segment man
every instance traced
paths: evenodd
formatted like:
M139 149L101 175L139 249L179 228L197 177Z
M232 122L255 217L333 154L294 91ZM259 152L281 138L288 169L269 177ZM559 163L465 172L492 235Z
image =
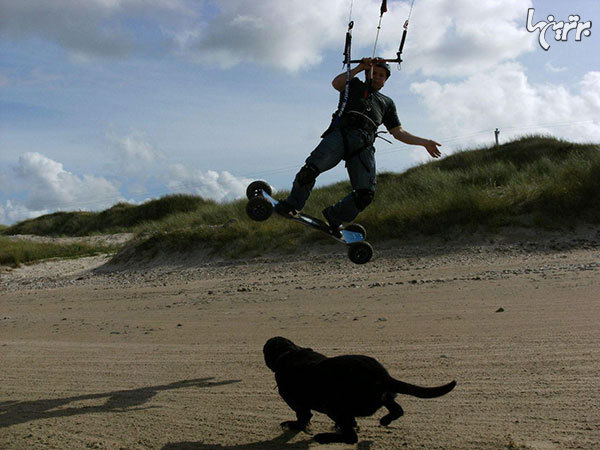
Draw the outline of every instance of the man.
M341 236L340 228L344 222L350 222L372 202L375 193L376 173L373 144L379 125L384 124L390 134L403 143L423 146L433 158L440 157L439 143L412 135L402 128L392 99L380 93L391 73L389 65L379 59L363 58L360 64L351 70L348 100L342 116L338 118L336 113L330 126L322 136L322 140L309 156L295 178L289 197L279 202L275 209L281 215L295 215L303 208L313 188L318 175L336 166L341 160L345 160L353 191L335 204L326 208L322 212L329 226L329 232L335 236ZM332 82L333 87L340 92L340 100L346 88L347 73L336 75ZM365 83L355 76L365 70Z

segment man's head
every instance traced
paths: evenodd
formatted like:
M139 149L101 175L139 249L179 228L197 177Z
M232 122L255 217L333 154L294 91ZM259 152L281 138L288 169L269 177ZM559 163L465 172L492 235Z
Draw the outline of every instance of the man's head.
M382 61L378 61L373 65L372 70L372 82L371 84L374 90L380 90L385 84L385 83L391 74L391 71L389 66L386 62ZM369 78L371 70L367 70L367 78Z

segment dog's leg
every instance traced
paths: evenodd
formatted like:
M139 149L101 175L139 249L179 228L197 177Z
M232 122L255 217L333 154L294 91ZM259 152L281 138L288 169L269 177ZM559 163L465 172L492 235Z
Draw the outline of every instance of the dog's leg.
M352 425L356 432L358 433L360 430L358 425L355 419L353 419ZM340 430L340 429L337 424L334 424L334 430L339 432Z
M358 441L358 437L354 428L356 422L354 417L347 417L347 418L336 420L336 427L341 431L334 433L320 433L314 436L315 441L322 444L333 443L342 443L353 444Z
M390 424L394 420L398 419L400 417L405 413L399 404L395 402L393 395L385 395L383 405L388 409L389 413L380 419L380 423L382 426L386 426Z
M296 411L297 421L285 421L280 424L282 428L286 428L295 431L303 431L307 432L307 428L309 424L312 417L312 414L309 409L305 410L300 410Z

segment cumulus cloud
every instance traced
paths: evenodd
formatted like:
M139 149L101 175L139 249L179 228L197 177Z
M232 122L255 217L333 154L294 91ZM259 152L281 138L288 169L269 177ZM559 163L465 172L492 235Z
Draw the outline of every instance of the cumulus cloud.
M117 151L117 157L119 161L119 167L123 173L131 175L151 172L160 162L166 159L165 154L153 146L143 132L138 130L134 130L125 136L119 136L113 132L109 132L108 137L109 141L113 143Z
M18 165L15 170L16 182L27 192L27 197L23 204L29 211L42 211L58 209L98 209L107 207L119 201L123 200L117 188L106 178L89 175L78 176L64 169L62 164L46 157L38 152L33 153L26 153L19 157Z
M30 152L20 156L17 165L10 171L2 173L2 181L0 189L5 195L11 197L0 203L0 222L9 224L50 213L57 210L95 210L107 208L117 202L124 200L116 186L107 179L87 174L80 176L64 169L62 164L36 152Z
M473 141L481 140L476 135L483 130L490 130L489 136L483 138L491 142L491 132L499 126L503 137L535 133L549 133L577 141L582 139L600 141L600 90L600 72L588 72L579 83L577 92L559 84L534 84L529 81L522 66L512 63L507 63L490 70L475 74L459 82L442 84L433 80L411 84L411 90L421 96L431 115L446 136L471 136Z
M189 168L182 165L179 164L170 166L168 186L173 192L189 192L207 199L211 199L219 202L233 200L245 196L246 187L252 180L236 177L226 171L220 173L212 170L204 171Z
M5 200L0 202L0 223L10 224L59 210L100 210L108 208L118 202L126 201L116 184L103 177L84 174L78 175L66 170L62 164L39 153L32 152L21 155L16 166L11 171L0 174L0 191L4 194ZM132 178L124 174L128 181L134 180L134 186L129 190L136 190L139 198L157 195L165 195L169 191L179 193L189 193L220 202L230 201L245 196L245 189L251 180L241 177L237 177L226 171L220 172L210 170L204 171L181 165L165 166L162 159L156 159L154 147L135 133L126 138L122 138L123 150L131 163L135 161L147 163L154 175L144 181L136 175ZM148 189L149 184L156 188L157 183L163 186L151 194Z
M4 204L0 201L0 224L4 224L8 225L31 218L37 217L41 215L47 214L51 211L46 209L36 211L32 211L22 204L7 200Z
M3 18L0 36L12 39L40 38L59 44L79 61L94 58L118 58L141 52L152 54L164 54L165 49L170 49L186 57L203 62L210 61L227 67L243 62L263 63L294 70L304 63L317 64L322 50L341 39L339 25L344 26L342 18L348 7L346 0L323 2L319 0L290 0L283 2L275 0L254 1L248 0L198 1L192 0L88 0L80 2L69 0L27 0L0 0L0 8Z
M170 17L185 14L187 9L183 1L175 0L88 0L84 1L58 0L49 1L45 0L0 0L0 11L2 11L2 26L0 30L0 36L16 39L36 38L40 37L54 42L65 48L73 55L82 59L93 57L121 57L146 46L145 42L139 42L135 32L135 27L144 21L155 24L167 21Z
M189 28L176 31L173 35L173 41L182 55L201 61L211 61L227 67L246 62L255 62L295 70L306 64L310 65L320 62L322 51L343 40L344 16L347 12L347 1L288 0L284 2L275 0L260 1L242 0L218 1L218 14L211 20L192 24Z
M487 69L501 62L514 59L535 48L534 36L526 31L524 24L528 8L533 4L531 0L509 0L498 2L463 0L420 0L410 25L410 37L407 43L406 53L410 55L404 67L411 71L421 70L427 76L463 76Z
M546 62L544 66L545 68L548 72L557 73L568 71L568 67L562 66L557 66L559 67L554 66L551 62Z
M4 20L0 35L14 39L38 37L55 42L80 59L99 57L122 57L138 52L163 56L166 49L194 61L230 67L247 62L267 65L292 71L319 63L326 51L341 50L349 14L349 0L211 0L89 0L78 2L67 0L48 1L44 0L0 0ZM426 75L463 75L517 56L534 48L534 36L526 32L523 25L531 0L508 0L501 2L474 2L470 0L418 0L412 14L405 54L405 67L410 71L422 70ZM352 18L355 22L354 33L354 58L371 54L379 13L380 0L362 0L354 3ZM410 1L388 1L388 12L384 16L377 54L394 57L402 32L402 25L408 16Z
M158 181L166 184L168 189L175 192L187 192L217 201L228 201L245 195L245 189L250 180L243 178L238 178L226 171L220 173L213 170L204 171L179 164L166 165L167 158L165 154L156 147L142 131L135 130L124 136L120 136L113 132L109 132L108 137L115 147L117 151L120 172L127 177L129 184L134 180L134 184L128 186L128 192L139 196L147 194L147 183L153 184Z
M259 62L292 70L319 62L324 51L341 49L349 11L347 1L296 0L280 1L232 0L218 3L219 13L210 21L195 23L187 29L178 30L172 37L181 52L189 57L220 62L225 67L245 62ZM405 51L406 66L409 71L421 70L427 75L460 75L472 73L533 49L535 39L524 29L523 22L531 0L508 0L504 2L474 2L470 0L420 0L413 11L410 24L410 32ZM354 58L370 54L379 17L380 0L367 0L355 3L352 17L355 22L353 37ZM409 15L409 1L389 2L388 11L384 16L377 54L389 57L395 56L402 32L402 25Z

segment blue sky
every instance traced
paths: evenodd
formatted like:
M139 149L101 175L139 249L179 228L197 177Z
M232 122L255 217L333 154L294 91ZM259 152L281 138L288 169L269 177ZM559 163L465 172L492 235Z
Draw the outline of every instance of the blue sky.
M341 55L351 0L221 0L85 0L77 3L67 0L0 0L0 223L6 224L58 210L100 210L120 201L139 202L171 193L188 192L223 201L243 196L247 180L265 178L277 189L288 189L295 174L317 142L337 103L337 94L330 86L331 79L342 70ZM500 128L500 141L528 133L548 133L571 140L600 142L600 84L599 32L593 28L577 42L573 30L566 41L555 41L552 29L545 34L551 49L544 51L538 42L539 32L526 31L527 9L535 8L534 22L545 21L550 13L560 22L578 13L581 23L600 24L600 4L595 0L564 2L551 0L415 0L401 71L394 70L383 92L394 98L403 126L412 133L442 142L445 155L472 145L493 143L493 129ZM375 0L353 0L354 39L353 58L371 54L381 2ZM376 53L394 57L411 2L389 0ZM423 148L378 142L376 157L379 170L400 171L429 159ZM342 165L318 178L321 185L346 178Z

